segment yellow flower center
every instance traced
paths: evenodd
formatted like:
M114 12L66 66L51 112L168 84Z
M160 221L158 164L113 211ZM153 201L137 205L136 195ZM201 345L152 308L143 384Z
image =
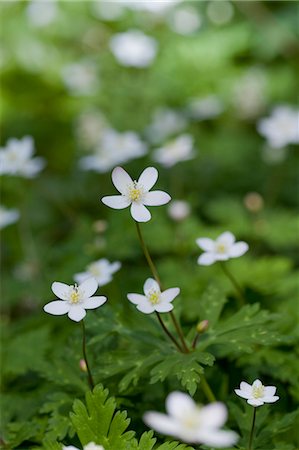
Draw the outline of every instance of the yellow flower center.
M140 201L143 195L143 191L141 188L137 187L137 183L135 180L133 184L130 188L129 186L129 192L128 194L131 201L136 201L136 202Z
M263 397L264 393L264 386L262 385L260 386L253 386L252 393L253 397L256 399Z
M76 285L72 287L72 290L70 294L70 303L75 304L79 302L81 296L77 285Z
M152 291L154 292L151 292L148 296L149 301L154 305L158 303L159 303L160 299L160 293L156 291Z
M225 253L226 251L226 245L222 243L219 243L217 246L217 251L220 253Z

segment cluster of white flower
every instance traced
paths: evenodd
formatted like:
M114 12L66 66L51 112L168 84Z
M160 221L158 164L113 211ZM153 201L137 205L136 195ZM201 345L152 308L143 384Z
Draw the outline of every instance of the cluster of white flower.
M107 128L102 131L98 138L97 143L94 144L93 150L90 155L83 157L79 160L79 165L81 169L95 171L101 173L107 172L118 164L121 164L143 156L147 153L147 146L139 137L135 132L129 131L122 133L120 133L110 128Z

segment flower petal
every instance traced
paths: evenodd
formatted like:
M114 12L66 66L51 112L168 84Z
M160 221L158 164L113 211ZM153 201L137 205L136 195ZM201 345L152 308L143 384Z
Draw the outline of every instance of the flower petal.
M71 307L68 313L68 317L72 320L78 322L82 320L86 315L86 311L85 310L82 306L78 305L71 305Z
M53 282L51 287L54 294L59 298L63 300L67 300L68 299L68 295L70 288L70 286L64 283L58 282Z
M155 306L150 303L147 299L145 299L137 305L137 309L141 312L146 313L144 314L149 314L155 311Z
M211 429L203 430L201 428L197 434L196 439L197 443L202 443L210 447L211 446L217 448L221 448L221 449L232 446L236 443L238 439L238 434L233 431L221 430L215 429Z
M230 232L229 231L222 233L216 240L217 243L222 243L228 246L231 246L235 241L235 236Z
M167 302L167 303L171 302L179 295L180 291L180 289L176 287L174 288L170 288L166 290L161 293L161 298L163 302Z
M228 252L230 257L237 257L241 256L247 252L249 248L248 244L245 242L241 241L234 244L229 248Z
M70 307L70 305L68 302L61 300L56 300L58 301L53 301L47 304L43 307L44 311L50 314L55 315L61 315L65 314L69 311Z
M146 424L147 425L158 432L168 435L176 436L177 430L177 423L171 418L164 414L159 413L150 411L144 414L143 419Z
M156 182L158 178L158 172L156 168L152 167L147 167L141 174L138 180L138 185L142 186L145 191L149 191L154 185Z
M257 379L253 382L252 387L255 388L253 387L260 388L262 386L262 382L258 379Z
M200 238L196 240L197 245L203 250L207 252L211 252L214 250L215 246L215 244L213 240L209 238Z
M210 265L217 261L215 253L210 252L206 252L199 256L198 261L197 261L199 265Z
M260 399L248 399L247 402L249 404L256 407L258 406L262 406L264 403L264 401Z
M133 182L133 181L129 174L121 167L116 167L112 172L112 181L117 190L122 194L124 194L127 192L128 188Z
M223 426L227 419L227 408L223 403L219 402L215 402L203 407L200 412L200 423L202 423L203 428L207 427L208 428L218 428Z
M264 391L264 396L266 397L270 397L274 396L277 388L274 386L265 386Z
M134 304L137 305L142 302L146 300L146 297L143 295L132 293L128 293L127 296L128 300Z
M151 214L148 210L143 204L138 204L140 203L133 202L131 206L131 214L134 220L138 222L146 222L150 220L151 218Z
M252 397L252 391L248 392L247 390L234 389L236 390L234 390L237 395L245 399L248 399Z
M89 277L90 279L90 273L88 272L80 272L82 273L78 273L73 276L75 277L73 277L76 283L80 284L87 280Z
M157 206L167 204L171 199L170 195L164 191L156 190L157 191L152 191L145 194L143 201L143 204L149 206Z
M249 394L253 393L252 392L252 387L249 383L242 381L240 384L240 388L243 392L247 392Z
M98 284L97 280L93 277L89 277L89 278L79 285L78 289L81 294L82 294L83 298L83 299L87 299L91 297L96 291L98 288Z
M155 310L160 313L172 311L173 307L172 303L166 302L164 303L159 303L155 305Z
M156 280L152 278L148 278L145 282L143 288L145 295L147 295L148 294L150 290L154 290L160 292L160 289L159 285Z
M86 309L94 309L99 307L103 305L107 300L108 299L104 296L94 296L89 298L82 303L83 308Z
M279 396L265 396L264 398L263 396L263 401L266 403L272 403L276 402L279 398Z
M116 195L114 196L106 196L101 199L101 200L105 205L110 207L114 209L123 209L129 206L131 202L130 201L129 199L122 195Z
M196 409L196 405L192 398L187 394L177 391L175 391L168 395L166 402L166 410L170 416L174 417L175 419L182 420L185 418L186 414L192 414L195 409Z

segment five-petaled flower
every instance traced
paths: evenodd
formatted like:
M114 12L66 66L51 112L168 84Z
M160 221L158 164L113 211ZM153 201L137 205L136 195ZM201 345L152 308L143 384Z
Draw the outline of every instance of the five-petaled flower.
M49 303L44 306L44 311L50 314L57 315L62 315L67 313L70 319L77 322L81 321L86 315L86 309L94 309L104 304L107 300L107 298L103 296L93 296L98 287L98 281L94 278L89 278L78 286L77 284L73 285L69 285L59 282L54 282L52 285L52 290L57 297L62 300L56 300Z
M144 284L143 290L145 295L138 294L134 293L130 293L126 296L130 301L136 305L138 310L146 314L149 314L155 311L162 313L163 312L168 312L172 310L173 306L171 302L179 295L180 289L176 287L174 288L170 288L162 292L161 291L158 283L152 278L148 278Z
M249 247L247 243L242 241L236 242L236 238L232 233L227 231L223 233L214 241L209 238L200 238L195 241L201 249L205 251L198 259L198 265L210 265L217 261L224 261L233 258L241 256L246 253Z
M265 403L273 403L277 401L279 397L275 395L276 391L276 386L264 386L261 381L258 379L251 385L246 382L242 381L240 385L240 389L235 389L235 393L239 396L247 400L247 403L255 407L263 405Z
M144 170L137 181L133 181L127 172L122 167L116 167L112 172L112 180L114 185L121 195L111 196L106 196L102 198L102 202L109 207L116 209L123 209L131 205L131 214L134 220L138 222L148 222L151 218L151 214L145 206L156 206L163 205L169 202L172 198L166 192L158 190L149 192L156 182L158 177L158 171L153 167L149 167Z
M147 425L157 431L164 434L174 436L185 442L194 444L201 443L210 446L221 448L229 447L237 441L238 437L234 431L220 429L227 420L227 409L223 403L217 402L202 407L198 406L190 396L181 392L173 392L166 398L166 408L168 415L155 412L147 412L144 416L144 420Z
M103 258L89 264L86 268L86 272L81 272L74 275L74 278L77 283L81 283L90 277L94 277L97 281L99 287L108 284L113 279L112 275L120 269L121 263L117 261L111 264L107 259Z

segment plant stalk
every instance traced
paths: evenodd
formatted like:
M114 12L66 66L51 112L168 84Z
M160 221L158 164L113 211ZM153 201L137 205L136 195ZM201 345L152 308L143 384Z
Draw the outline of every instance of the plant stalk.
M251 430L249 439L249 443L248 450L253 450L253 440L254 432L256 417L256 407L253 407L254 410L253 415Z
M87 371L88 377L88 382L91 389L95 388L94 387L94 383L90 368L87 357L86 350L86 334L84 320L81 321L82 327L82 345L83 357L86 364Z
M240 307L244 306L246 303L246 301L244 297L244 294L240 286L235 278L224 263L220 261L220 265L223 271L226 276L230 281L234 287L236 291L237 295L238 302Z

